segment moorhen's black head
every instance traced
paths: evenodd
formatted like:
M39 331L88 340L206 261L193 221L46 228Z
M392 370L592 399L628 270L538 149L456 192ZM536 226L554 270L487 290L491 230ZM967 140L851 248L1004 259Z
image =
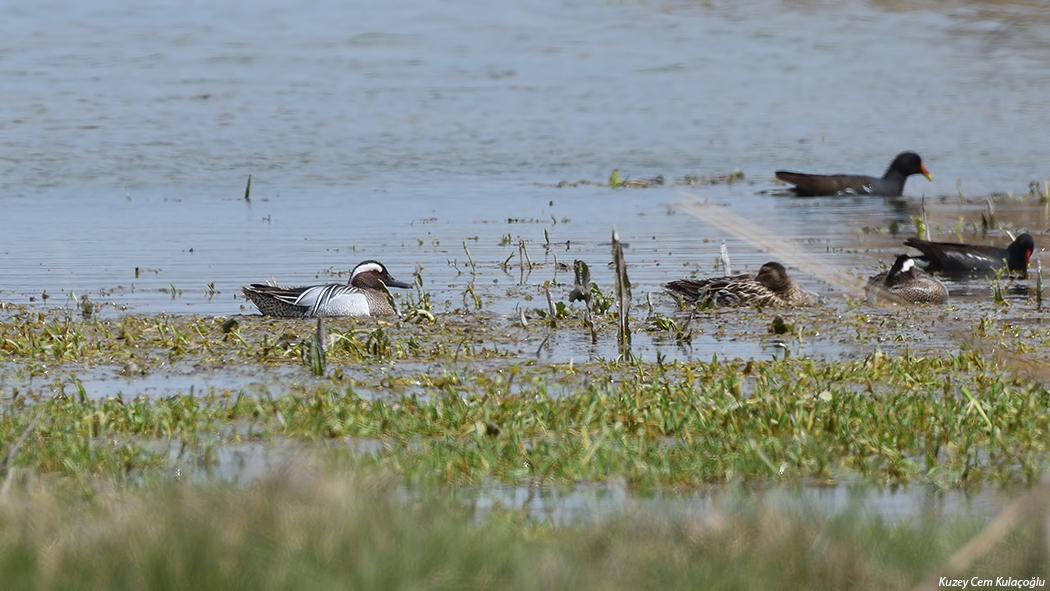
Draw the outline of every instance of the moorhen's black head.
M932 174L925 168L919 155L913 152L903 152L896 156L886 173L888 175L892 172L896 172L901 174L906 177L915 174L921 174L932 181Z

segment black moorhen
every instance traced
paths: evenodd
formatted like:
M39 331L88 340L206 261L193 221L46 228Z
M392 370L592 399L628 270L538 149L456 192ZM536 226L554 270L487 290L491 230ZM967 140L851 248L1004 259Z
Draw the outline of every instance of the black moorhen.
M992 272L1005 266L1010 273L1027 276L1027 272L1035 246L1032 236L1026 232L1018 236L1008 247L1002 248L992 246L942 242L932 242L915 238L909 238L903 243L921 251L923 255L915 258L918 264L926 270L960 274L975 272Z
M932 176L923 164L919 155L913 152L903 152L895 158L882 178L861 175L843 174L825 175L800 173L780 170L775 173L778 179L793 184L795 193L800 196L821 196L847 194L872 195L895 197L902 194L906 179L912 174L922 174L932 181Z

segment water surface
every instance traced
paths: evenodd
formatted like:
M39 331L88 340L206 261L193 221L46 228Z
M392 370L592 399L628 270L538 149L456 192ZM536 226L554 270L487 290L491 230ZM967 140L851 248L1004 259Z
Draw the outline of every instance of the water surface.
M390 3L185 2L173 7L108 0L51 0L0 6L0 302L38 308L69 307L86 294L106 315L171 313L226 316L253 313L238 288L271 278L285 285L340 280L361 259L380 259L401 280L418 273L439 314L470 313L466 287L473 283L488 314L511 327L521 312L541 307L547 282L556 300L565 300L572 279L554 263L587 260L603 290L611 289L609 241L614 226L624 243L638 311L649 299L659 314L677 313L659 284L686 275L716 273L720 244L728 245L735 271L752 270L771 259L787 261L802 285L825 296L813 326L857 310L846 289L820 278L829 273L857 285L890 262L925 211L937 238L1006 244L1009 231L1028 230L1045 247L1048 211L1027 196L1030 182L1050 178L1050 134L1043 133L1046 78L1050 72L1050 15L1029 3L908 1L598 2L543 0L495 5L482 1ZM834 358L866 355L880 344L813 338L801 342L731 335L748 321L731 314L701 319L707 328L689 347L637 330L635 352L644 358L770 357L787 354ZM181 372L126 380L117 368L60 368L24 380L22 370L0 370L5 387L45 388L75 371L95 396L167 395L177 392L266 388L241 372ZM911 179L902 198L789 198L772 178L775 169L878 174L903 149L921 153L936 180ZM871 323L888 323L925 351L954 350L971 317L993 312L989 282L950 284L955 307L936 312L953 330L931 331L924 313L862 308ZM557 334L543 360L616 356L611 334L596 349L581 335ZM783 241L774 249L761 248L750 232L710 223L681 204L707 202ZM614 168L630 178L664 177L665 185L636 191L601 187ZM719 178L739 169L744 180L683 185L686 175ZM1039 316L1024 293L1010 296L1014 313ZM814 275L791 262L812 256L825 271ZM536 267L524 274L519 259L526 252Z

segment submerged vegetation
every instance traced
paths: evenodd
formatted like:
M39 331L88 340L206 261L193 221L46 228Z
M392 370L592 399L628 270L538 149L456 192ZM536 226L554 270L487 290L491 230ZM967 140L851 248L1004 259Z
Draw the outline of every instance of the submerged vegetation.
M621 478L637 490L759 480L856 480L893 484L926 484L946 488L1039 481L1050 444L1050 397L1044 384L1018 376L1017 367L1040 367L1029 337L1041 328L981 320L972 325L972 346L956 352L921 357L904 349L891 357L876 349L858 360L822 361L791 357L771 360L643 361L630 356L615 360L544 362L512 343L550 343L551 325L443 316L426 325L350 319L325 324L285 319L242 318L239 322L195 317L124 317L112 320L21 312L0 323L0 367L6 401L0 421L0 441L6 449L32 424L32 431L10 462L14 467L81 478L87 473L122 478L166 466L168 452L156 442L199 450L204 468L216 447L253 441L374 441L370 452L352 454L355 463L388 467L413 482L462 484L498 481L514 484L560 484ZM205 392L189 389L152 397L93 391L97 373L135 380L157 374L177 376L221 370L246 372L245 386ZM802 325L816 320L795 316L791 332L778 335L767 320L755 325L765 338L808 338ZM588 334L594 318L580 313L559 320L562 329Z
M479 371L451 369L369 379L334 378L309 384L290 384L288 394L252 396L239 393L186 394L158 399L84 399L81 385L73 395L50 398L3 417L0 440L12 443L39 412L45 416L16 459L16 465L71 475L107 473L117 477L165 464L149 440L174 441L200 449L249 441L300 440L375 441L375 451L355 454L355 461L389 467L415 482L467 484L497 480L509 483L560 484L618 478L641 490L759 479L861 479L876 483L922 483L944 488L992 483L1035 482L1042 472L1050 439L1050 420L1045 413L1050 397L1044 387L987 372L987 362L975 352L939 359L869 357L858 362L817 365L806 360L658 365L641 363L605 368L550 366L539 370L515 363Z

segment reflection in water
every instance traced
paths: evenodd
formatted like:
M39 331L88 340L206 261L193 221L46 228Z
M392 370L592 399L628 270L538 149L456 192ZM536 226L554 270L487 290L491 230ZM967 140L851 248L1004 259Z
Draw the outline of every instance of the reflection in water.
M766 489L744 489L731 485L713 487L693 493L679 494L657 493L650 497L638 497L620 483L579 485L565 489L536 486L504 487L484 487L474 491L473 502L480 515L494 508L517 510L534 519L562 524L617 515L651 511L694 517L710 516L744 507L772 506L784 511L815 511L829 516L852 511L864 516L893 522L921 520L936 517L953 517L995 514L1007 500L991 490L969 495L958 490L946 491L925 487L898 487L891 489L873 489L867 486L853 486L849 484L801 486L783 486Z
M331 0L313 3L307 11L266 0L247 13L234 6L197 4L170 15L161 7L119 8L104 1L87 6L61 1L49 8L37 5L0 8L0 32L10 42L0 66L10 97L0 153L5 229L0 238L0 300L25 304L59 305L75 293L137 313L233 314L242 310L239 285L271 276L283 284L303 284L347 270L362 258L379 258L403 275L418 267L437 300L462 301L465 245L482 273L475 284L499 291L514 280L515 245L566 244L566 249L544 248L544 265L579 257L597 268L610 260L602 238L615 225L627 244L631 278L644 294L685 271L707 271L723 239L745 271L769 260L749 239L677 214L688 198L673 179L742 169L749 180L688 188L697 199L718 205L812 258L805 265L816 291L851 290L849 272L870 276L901 247L880 235L859 235L860 228L911 230L919 199L819 199L803 203L766 194L774 170L788 164L846 170L882 169L887 154L914 148L927 156L938 182L908 189L929 194L929 215L945 229L975 221L973 207L956 202L958 180L968 194L1023 189L1050 155L1050 138L1032 134L1048 55L1003 49L993 62L983 59L983 36L959 33L973 23L995 24L1025 7L998 3L953 9L916 2L902 15L877 4L734 6L551 6L549 11L426 3L409 12L390 7L360 11ZM606 179L614 167L633 178L665 175L666 186L620 192L593 185L556 188L557 180ZM485 303L500 312L518 307L491 292ZM1031 8L1029 27L1039 27L1047 17ZM244 181L252 174L252 201L243 201ZM548 280L539 267L526 280L535 284Z
M651 495L639 496L622 483L613 481L560 487L536 485L506 486L497 484L460 489L460 497L473 506L479 519L495 508L520 512L535 520L564 524L640 512L654 512L695 517L710 516L745 506L771 506L786 510L814 511L829 515L855 511L864 516L896 522L934 518L996 514L1009 499L1001 494L987 489L974 493L920 486L879 489L845 483L830 485L784 485L768 488L741 487L733 485L719 485L680 494L659 491ZM230 445L204 450L173 444L168 451L173 467L182 479L216 479L245 486L275 473L290 472L310 460L311 451L298 445L269 442ZM382 444L375 439L350 440L346 445L357 455L379 452Z

